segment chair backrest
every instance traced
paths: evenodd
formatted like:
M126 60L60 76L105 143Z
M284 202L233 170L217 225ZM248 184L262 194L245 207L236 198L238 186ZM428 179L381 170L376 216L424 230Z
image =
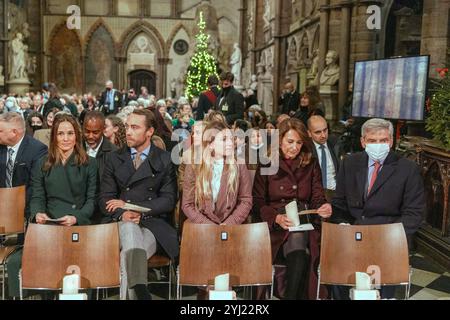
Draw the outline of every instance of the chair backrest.
M24 217L25 213L26 191L26 186L19 186L21 187L9 188L0 188L0 234L5 235L19 233L24 233Z
M80 226L70 227L30 224L26 234L22 263L22 287L26 289L50 289L57 290L62 288L63 277L67 275L68 268L72 266L79 267L81 282L80 287L84 289L116 287L120 286L119 249L119 236L117 224L111 224L88 226Z
M213 285L215 277L221 274L230 273L230 286L239 286L272 284L272 262L270 236L267 223L236 225L226 225L220 226L216 225L196 224L185 222L180 249L179 280L180 285L190 285L194 286ZM222 240L222 236L225 232L227 240Z
M320 282L327 284L355 285L355 272L366 272L370 274L377 269L380 271L379 283L374 283L378 285L405 284L409 282L409 258L407 240L403 225L401 223L378 225L361 225L353 226L322 223L322 233L320 263Z

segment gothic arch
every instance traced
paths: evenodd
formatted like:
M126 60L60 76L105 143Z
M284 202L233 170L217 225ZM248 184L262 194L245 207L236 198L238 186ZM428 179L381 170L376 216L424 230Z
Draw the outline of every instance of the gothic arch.
M138 34L142 32L148 35L151 40L155 46L159 58L164 58L168 56L168 52L166 46L166 44L163 38L157 29L151 24L147 22L143 21L138 21L129 27L123 34L119 42L121 46L120 51L120 57L127 57L127 51L131 43Z
M67 23L66 19L61 19L61 21L55 25L51 32L50 33L46 47L46 51L50 54L52 50L55 39L55 38L61 30L62 28L66 28L67 26L66 22ZM77 39L80 46L81 50L83 49L82 40L82 38L79 32L79 30L75 29L70 31L76 34Z
M172 44L179 31L183 29L186 33L191 41L192 37L192 36L188 29L182 22L179 22L173 29L166 43L166 50L167 54L169 54Z
M117 44L116 40L112 31L105 21L101 18L99 18L90 28L86 36L82 48L83 46L83 56L86 56L88 47L94 34L99 28L104 27L107 32L111 38L115 53L116 57L118 52L117 48Z

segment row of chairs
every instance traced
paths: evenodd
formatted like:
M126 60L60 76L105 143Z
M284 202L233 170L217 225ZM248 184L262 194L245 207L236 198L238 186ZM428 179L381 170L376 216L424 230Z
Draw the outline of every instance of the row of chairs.
M164 256L155 256L149 259L149 268L169 267L169 299L172 299L172 288L176 282L176 297L182 299L182 286L191 286L195 287L213 285L215 276L229 272L231 287L250 286L271 286L269 298L272 298L274 273L272 263L270 237L267 224L263 223L228 226L205 225L185 223L182 236L179 263L177 269L174 262ZM75 266L81 271L81 288L86 289L96 289L120 287L119 248L118 224L74 227L66 227L30 224L26 235L20 280L22 289L38 289L61 290L62 280L68 270ZM406 237L402 224L396 224L376 226L343 226L325 223L322 227L321 256L319 270L319 284L355 285L354 271L366 272L370 266L377 266L381 272L377 280L377 284L385 285L402 284L407 287L406 298L409 296L410 272ZM25 191L24 187L9 189L0 189L0 234L8 235L23 232L23 212L25 201ZM3 267L2 280L2 297L5 298L4 285L5 260L17 247L3 247L0 251L0 261ZM14 228L13 219L18 221Z

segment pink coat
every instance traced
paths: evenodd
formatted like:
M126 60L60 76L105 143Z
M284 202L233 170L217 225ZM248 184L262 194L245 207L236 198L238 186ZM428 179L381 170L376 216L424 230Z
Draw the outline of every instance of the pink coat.
M252 190L252 182L250 174L245 165L239 165L239 185L237 194L231 194L227 188L228 176L228 171L225 165L221 180L221 184L218 197L216 204L211 200L206 201L198 208L195 207L195 185L196 177L193 165L186 166L183 187L182 209L184 213L188 218L190 222L204 224L225 224L234 225L244 223L248 216L253 205Z

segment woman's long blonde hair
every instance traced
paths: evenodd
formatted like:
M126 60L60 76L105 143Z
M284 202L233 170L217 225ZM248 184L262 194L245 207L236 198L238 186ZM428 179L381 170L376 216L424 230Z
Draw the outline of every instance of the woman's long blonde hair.
M195 191L195 204L198 209L207 200L212 200L212 189L211 184L213 176L214 152L210 150L210 146L214 141L218 133L229 129L227 125L220 121L212 121L207 124L203 133L202 146L203 156L201 164L194 166L195 176L196 174ZM228 172L227 186L228 190L227 195L227 202L230 195L234 195L237 193L239 184L239 168L234 154L232 158L227 158L224 164L224 172Z

